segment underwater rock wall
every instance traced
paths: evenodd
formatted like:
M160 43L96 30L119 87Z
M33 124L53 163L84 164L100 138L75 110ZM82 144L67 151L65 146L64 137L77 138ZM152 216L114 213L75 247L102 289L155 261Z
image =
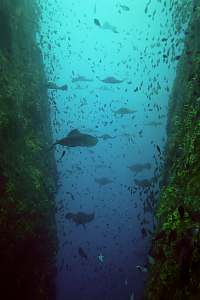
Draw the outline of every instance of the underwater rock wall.
M177 70L177 74L169 104L168 122L167 131L168 137L165 154L165 166L163 174L163 184L160 199L157 210L158 226L157 232L152 242L152 247L150 252L151 260L149 281L145 299L163 300L168 299L200 299L200 287L199 283L200 273L200 0L195 0L193 3L193 14L188 29L185 34L185 47Z
M45 76L43 68L42 56L36 42L36 34L38 27L40 13L35 1L17 0L1 0L0 5L0 267L1 299L21 299L32 300L55 299L54 277L55 273L55 254L57 246L54 216L55 212L54 195L56 188L56 168L53 153L47 150L52 141L49 110Z

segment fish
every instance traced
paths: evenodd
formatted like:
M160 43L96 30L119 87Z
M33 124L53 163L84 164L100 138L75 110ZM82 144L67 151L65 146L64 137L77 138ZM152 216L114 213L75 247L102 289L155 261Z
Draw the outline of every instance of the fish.
M130 8L128 6L124 5L120 5L120 8L125 11L130 11Z
M47 89L52 89L66 91L68 90L68 85L66 84L61 86L57 86L55 83L49 82L48 82L46 86L47 86Z
M100 27L101 27L101 24L99 20L95 18L94 20L94 24Z
M108 84L118 84L124 82L124 80L120 80L115 78L116 77L111 76L110 77L106 77L106 78L101 80L100 78L100 82L101 81Z
M73 84L75 82L91 82L94 80L86 78L85 76L80 76L80 75L72 79Z
M83 258L87 260L88 260L88 257L86 253L83 249L84 248L79 247L78 250L79 255Z
M6 191L6 185L7 181L5 176L0 174L0 197L5 195Z
M143 273L147 273L148 271L149 270L145 267L138 265L137 264L136 269Z
M65 216L66 219L71 220L77 225L83 225L85 227L86 224L94 220L95 216L95 212L91 213L87 214L89 213L80 212L76 213L70 213L72 212L68 213Z
M118 33L118 32L115 26L112 25L107 22L106 22L100 27L105 30L109 30L113 32L114 33Z
M160 126L163 124L161 122L157 122L153 121L145 124L147 126L154 126L155 127Z
M62 154L59 160L60 160L65 156L66 152L65 149L62 153Z
M134 300L135 299L134 294L133 292L130 296L130 299L128 300Z
M117 138L114 136L114 137L107 134L105 134L100 136L97 138L102 138L104 140Z
M104 257L101 252L98 256L98 260L102 263L104 262Z
M117 110L112 112L116 115L118 115L122 116L128 114L132 114L137 112L138 111L134 110L124 107L122 107Z
M142 164L135 164L127 167L131 170L130 171L137 173L136 174L141 172L146 169L148 170L151 169L151 164L149 163L146 163Z
M98 138L88 134L81 133L78 129L73 129L75 130L71 130L67 136L61 139L56 141L52 146L51 149L56 145L58 144L63 146L72 147L90 147L95 146L98 142Z
M106 177L102 177L100 178L95 178L95 182L99 184L99 186L102 186L112 183L113 181Z
M161 154L161 150L159 146L157 144L156 147L159 153Z

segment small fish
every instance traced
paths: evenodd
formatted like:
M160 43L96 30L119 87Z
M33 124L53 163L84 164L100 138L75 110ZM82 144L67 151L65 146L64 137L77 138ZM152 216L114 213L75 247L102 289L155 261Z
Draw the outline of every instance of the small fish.
M102 263L104 262L104 257L101 252L98 256L98 260Z
M135 293L132 293L129 300L134 300L135 299L134 294Z
M179 206L178 209L179 214L181 219L183 219L185 211L184 207L183 206Z
M66 152L65 149L62 153L62 154L59 160L60 160L65 156Z
M148 271L149 270L145 267L138 265L137 264L136 269L143 273L147 273Z
M79 247L78 252L81 257L87 260L88 260L88 257L86 253L83 249L84 248Z
M101 24L99 20L95 18L94 20L94 24L100 27L101 27Z
M161 154L161 150L159 146L157 144L156 147L159 153Z
M125 11L130 11L130 8L128 6L124 5L120 5L120 8Z

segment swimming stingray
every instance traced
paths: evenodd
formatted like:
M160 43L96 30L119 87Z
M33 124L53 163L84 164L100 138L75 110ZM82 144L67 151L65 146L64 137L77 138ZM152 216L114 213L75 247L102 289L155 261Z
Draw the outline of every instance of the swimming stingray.
M72 82L90 82L94 80L90 79L89 79L84 76L80 76L80 75L72 79Z
M148 170L151 169L151 164L149 163L146 163L142 164L135 164L127 167L131 170L129 171L131 171L137 174L138 173L139 173L146 169Z
M73 129L75 130L70 131L66 137L62 139L58 140L53 144L51 148L58 144L63 146L72 147L90 147L95 146L98 142L98 138L95 137L91 135L82 133L77 129Z
M124 107L122 107L117 110L112 112L116 115L118 115L122 116L128 114L132 114L137 112L138 111L134 110Z
M110 76L111 77L105 77L107 78L100 80L102 79L98 79L101 81L108 84L118 84L124 82L124 80L119 80L114 77Z
M100 178L95 178L95 182L99 184L99 186L102 186L112 183L113 181L106 177L102 177Z
M95 216L95 213L94 212L90 214L82 212L77 212L79 213L67 213L65 216L65 218L71 220L77 225L83 225L85 227L86 224L94 220Z

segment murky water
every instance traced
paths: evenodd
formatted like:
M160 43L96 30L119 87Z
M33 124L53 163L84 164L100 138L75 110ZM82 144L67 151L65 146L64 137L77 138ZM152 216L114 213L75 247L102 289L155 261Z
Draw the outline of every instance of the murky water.
M47 4L42 4L42 24L39 39L45 62L48 81L55 83L58 88L68 84L68 90L49 89L49 96L51 107L52 124L55 141L65 137L76 128L83 134L89 134L98 139L98 143L91 147L65 147L58 145L54 147L59 175L59 188L57 196L57 222L59 245L58 255L57 300L110 300L141 299L144 289L147 276L146 269L148 261L148 252L155 223L153 212L159 193L158 182L163 160L163 153L166 137L167 104L175 75L176 66L182 52L183 32L178 28L179 23L174 24L174 15L180 1L140 1L90 0L86 1L80 0L49 0ZM94 213L94 218L84 225L79 213L90 214ZM179 13L180 24L185 23ZM185 6L190 1L184 1Z

